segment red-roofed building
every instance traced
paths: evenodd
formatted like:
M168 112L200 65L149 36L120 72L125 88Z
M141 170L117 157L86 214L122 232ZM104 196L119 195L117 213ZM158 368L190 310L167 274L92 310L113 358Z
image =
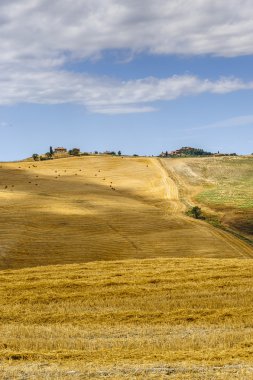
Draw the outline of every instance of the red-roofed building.
M60 153L67 153L67 149L62 147L58 147L54 149L54 153L57 153L55 154Z

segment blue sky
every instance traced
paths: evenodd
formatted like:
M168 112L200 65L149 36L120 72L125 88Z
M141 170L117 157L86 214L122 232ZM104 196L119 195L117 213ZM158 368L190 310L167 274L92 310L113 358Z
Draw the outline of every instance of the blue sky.
M248 154L253 152L253 76L252 72L253 62L253 8L250 0L233 0L229 3L211 0L197 0L193 3L185 0L146 0L144 8L142 0L56 0L52 3L48 0L2 0L0 6L0 123L1 139L0 160L15 160L46 151L52 146L80 147L82 151L120 150L127 154L157 155L162 151L190 145L211 151L234 152Z

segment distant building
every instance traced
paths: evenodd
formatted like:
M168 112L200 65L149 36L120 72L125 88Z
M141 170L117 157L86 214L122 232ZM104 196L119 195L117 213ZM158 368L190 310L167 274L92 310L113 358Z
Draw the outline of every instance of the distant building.
M160 152L162 153L158 156L163 157L168 157L169 155L168 151L164 152Z
M62 147L58 147L54 149L54 153L58 154L61 153L59 154L63 153L67 153L67 149Z
M183 148L173 151L169 152L169 155L174 156L179 156L187 154L187 153L196 151L196 149L191 147L181 147Z
M54 153L53 157L56 158L64 158L69 157L69 155L67 149L63 147L58 147L54 149Z

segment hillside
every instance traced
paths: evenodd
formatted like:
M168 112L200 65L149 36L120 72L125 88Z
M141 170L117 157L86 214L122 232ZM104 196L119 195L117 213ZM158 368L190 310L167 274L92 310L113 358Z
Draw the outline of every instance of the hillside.
M0 379L91 379L184 379L213 380L252 379L253 329L252 323L253 305L253 264L252 260L229 259L225 260L193 259L157 259L153 260L135 260L46 267L1 271L0 276L1 287L0 292Z
M198 202L206 212L220 219L239 212L247 223L251 223L251 161L241 158L221 160L216 158L188 159L173 159L91 156L36 162L1 163L0 168L1 177L0 200L1 213L0 290L0 379L28 380L106 378L111 380L130 379L211 380L250 379L252 375L253 333L252 323L253 265L253 248L237 237L205 222L187 217L185 211L189 205ZM213 203L208 191L214 193L222 189L220 203ZM252 236L250 228L246 237Z
M223 226L242 235L253 242L253 157L214 157L210 158L191 158L175 160L164 160L162 161L168 171L168 175L172 176L180 189L181 200L188 204L199 204L214 221L216 220Z
M0 268L19 268L32 266L88 262L96 260L113 260L137 258L174 257L244 258L253 257L253 248L236 238L205 223L184 216L185 206L178 195L181 189L159 159L153 158L93 157L70 158L38 162L2 163L0 168L1 178L0 201L1 213L0 225L1 237ZM169 162L174 160L163 160Z

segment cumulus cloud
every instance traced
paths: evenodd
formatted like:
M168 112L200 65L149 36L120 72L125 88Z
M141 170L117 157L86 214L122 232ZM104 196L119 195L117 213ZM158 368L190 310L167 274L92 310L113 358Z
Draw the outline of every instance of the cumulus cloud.
M217 0L195 0L191 2L187 0L130 0L37 0L1 0L0 7L0 40L1 52L0 61L22 64L52 66L62 64L67 60L100 56L105 49L127 49L136 53L145 51L154 54L209 54L223 56L235 56L253 53L253 9L251 0L230 0L229 2Z
M0 61L0 104L31 103L71 103L82 104L92 112L111 113L150 112L155 110L154 102L161 100L170 100L181 96L200 94L206 92L221 94L252 88L252 83L245 83L235 78L222 78L216 81L202 80L196 77L187 75L162 79L148 78L123 82L107 78L99 78L67 71L65 67L70 61L89 59L99 59L107 49L127 50L132 57L141 52L152 54L186 54L190 55L209 54L229 57L253 53L253 9L251 0L232 0L228 2L217 0L196 0L192 2L185 0L106 0L0 0L0 44L1 48Z
M188 75L180 76L176 76L160 79L152 77L141 79L126 81L120 81L105 77L92 77L87 75L67 72L68 71L15 71L11 70L0 72L0 81L1 85L0 100L1 105L20 103L55 104L71 103L84 105L90 112L103 113L108 114L142 112L150 112L155 110L154 105L155 102L172 100L182 96L193 95L198 95L204 93L208 93L221 94L241 90L253 89L253 82L245 83L236 78L222 78L216 81L204 80L197 77Z

